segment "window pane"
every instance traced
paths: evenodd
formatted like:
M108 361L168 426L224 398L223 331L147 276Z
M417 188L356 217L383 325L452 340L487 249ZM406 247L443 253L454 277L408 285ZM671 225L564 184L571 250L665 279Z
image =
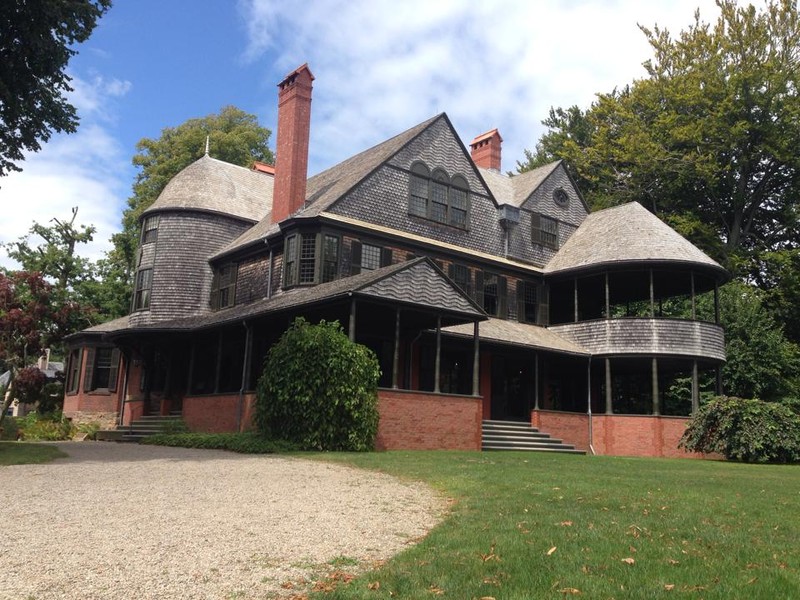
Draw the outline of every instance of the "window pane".
M381 248L380 247L367 244L363 244L362 248L361 269L364 270L373 270L380 267Z
M447 186L438 182L432 182L431 193L431 219L441 222L446 222L447 210Z
M322 273L322 282L327 282L335 280L338 274L339 246L339 238L336 236L326 235L324 239L324 259Z
M290 286L295 284L295 271L296 249L296 236L290 236L286 241L284 256L285 257L284 264L284 286Z
M302 236L301 245L301 251L299 267L299 283L314 283L315 261L316 235L312 234L307 234Z
M411 180L411 190L409 202L409 213L413 215L427 217L428 183L428 179L416 175L412 175Z
M498 315L498 275L484 273L484 305L483 307L485 312L490 315Z

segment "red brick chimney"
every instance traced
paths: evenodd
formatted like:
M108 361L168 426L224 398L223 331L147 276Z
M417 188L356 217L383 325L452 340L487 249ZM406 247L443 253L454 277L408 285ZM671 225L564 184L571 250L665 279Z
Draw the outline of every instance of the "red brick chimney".
M306 63L286 76L279 85L276 158L272 213L272 223L278 223L303 207L305 199L308 162L312 85L314 78Z
M502 139L497 128L476 137L470 144L472 160L478 167L500 171L501 167L501 149Z

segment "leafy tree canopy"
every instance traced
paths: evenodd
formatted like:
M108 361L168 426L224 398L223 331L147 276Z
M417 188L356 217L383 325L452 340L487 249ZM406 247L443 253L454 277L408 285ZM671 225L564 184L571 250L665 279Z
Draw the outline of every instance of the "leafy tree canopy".
M39 151L41 142L48 140L52 132L75 132L78 122L75 106L68 103L64 94L71 91L70 78L64 72L69 60L76 52L73 46L88 39L98 20L111 7L111 0L4 0L0 5L0 111L0 177L22 169L16 164L23 161L25 151Z
M742 262L736 257L760 250L770 251L793 245L798 238L798 199L800 195L800 142L798 80L800 76L800 21L794 0L768 0L761 11L751 5L739 7L734 0L717 0L721 13L715 24L704 23L696 12L694 23L675 38L661 28L641 27L654 53L644 64L648 76L599 97L585 112L579 108L553 109L544 124L550 129L517 168L521 172L557 158L565 158L592 207L603 207L635 200L647 206L711 254L736 269Z

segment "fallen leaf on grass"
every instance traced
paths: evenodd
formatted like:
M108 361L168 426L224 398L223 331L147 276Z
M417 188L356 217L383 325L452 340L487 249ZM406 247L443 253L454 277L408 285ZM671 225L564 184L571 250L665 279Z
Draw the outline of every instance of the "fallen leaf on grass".
M621 559L621 562L631 565L635 564L635 559L632 558L632 557L629 557Z
M750 585L754 583L758 580L758 577L755 577L751 579L747 582L747 585Z
M479 599L481 600L496 600L495 597L489 596L484 596Z
M495 548L495 544L492 544L488 554L479 554L483 562L494 561L500 561L500 558L494 552Z
M556 551L557 547L556 546L552 546L547 552L546 555L549 556L550 556Z
M376 591L380 589L380 583L379 581L375 581L368 584L367 586L369 590Z
M563 521L559 524L562 526L564 526L568 527L573 525L573 521Z
M441 588L437 586L432 584L429 588L429 591L435 595L442 595L446 592Z
M675 585L673 584L666 584L665 583L664 588L666 591L672 591L675 587Z
M565 595L580 595L581 593L582 592L578 589L574 588L563 588L557 591Z
M674 566L680 564L680 561L672 559L669 559L668 562L669 564Z

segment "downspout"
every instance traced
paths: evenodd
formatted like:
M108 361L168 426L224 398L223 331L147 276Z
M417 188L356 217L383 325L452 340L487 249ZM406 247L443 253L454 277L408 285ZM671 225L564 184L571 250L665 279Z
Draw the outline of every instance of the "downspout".
M244 393L247 386L247 381L249 377L249 366L251 358L252 348L252 329L246 320L242 320L242 324L245 328L246 332L244 354L242 369L242 375L240 388L238 396L237 419L237 431L242 432L243 404Z
M593 447L593 427L592 420L591 397L591 358L590 356L587 365L587 404L588 426L589 449L592 455L597 455Z

